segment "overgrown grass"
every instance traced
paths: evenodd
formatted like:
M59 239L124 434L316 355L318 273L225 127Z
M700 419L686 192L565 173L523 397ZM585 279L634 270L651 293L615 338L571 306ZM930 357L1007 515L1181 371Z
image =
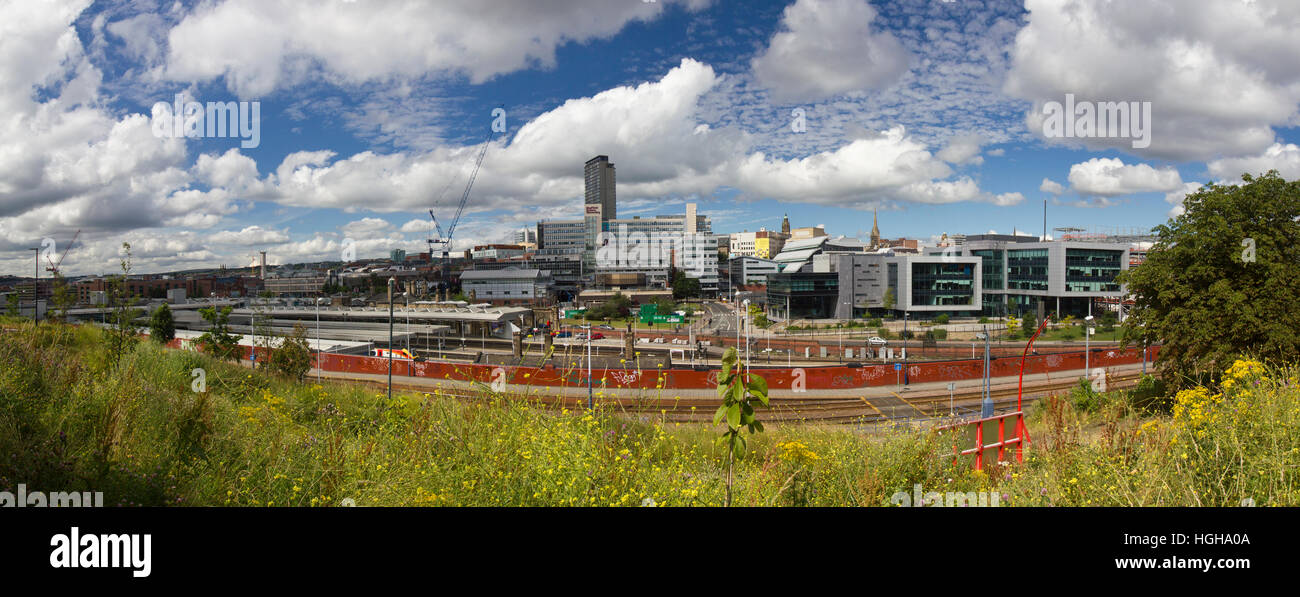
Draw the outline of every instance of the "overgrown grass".
M109 368L101 335L95 328L43 324L0 335L0 489L12 491L22 482L32 491L103 491L106 505L162 505L330 506L350 499L358 505L722 505L727 451L714 441L719 431L703 425L632 419L611 410L558 411L484 388L481 401L461 401L434 393L387 396L358 386L299 384L197 354L137 343L114 370ZM1030 416L1034 441L1024 464L992 463L984 473L952 463L949 439L926 429L903 427L862 432L846 426L776 425L751 438L749 455L736 466L736 505L890 505L892 496L919 484L927 491L993 491L1003 495L1003 505L1237 505L1248 498L1260 505L1296 505L1300 399L1295 372L1243 361L1223 375L1227 387L1184 391L1170 404L1152 396L1158 388L1044 400ZM192 392L193 369L205 370L206 392Z

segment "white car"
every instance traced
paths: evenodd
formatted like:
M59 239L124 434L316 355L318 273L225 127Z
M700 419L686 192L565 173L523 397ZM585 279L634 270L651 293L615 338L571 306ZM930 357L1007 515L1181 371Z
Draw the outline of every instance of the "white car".
M883 345L887 344L887 340L884 339L878 336L873 336L868 339L869 344L874 345Z

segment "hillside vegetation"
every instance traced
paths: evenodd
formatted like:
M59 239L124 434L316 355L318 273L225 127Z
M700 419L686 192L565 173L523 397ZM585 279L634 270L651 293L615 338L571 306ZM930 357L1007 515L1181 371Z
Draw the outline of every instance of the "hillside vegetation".
M0 489L12 491L22 482L32 491L102 491L107 505L337 506L345 502L358 505L659 506L720 505L724 502L727 448L716 443L720 428L658 420L634 420L606 406L592 411L553 410L484 388L481 400L464 401L431 394L386 395L357 386L299 383L192 352L168 350L147 342L130 343L120 359L111 359L105 333L91 327L11 322L0 338ZM1138 390L1097 395L1082 385L1073 395L1041 401L1030 417L1034 442L1024 464L994 463L983 473L952 463L950 439L926 429L772 424L749 438L747 456L735 464L735 502L739 505L890 505L895 492L993 491L1004 505L1242 505L1297 505L1300 401L1296 370L1241 359L1223 374L1217 386L1186 389L1166 401L1148 380ZM198 387L195 369L203 370L204 387Z

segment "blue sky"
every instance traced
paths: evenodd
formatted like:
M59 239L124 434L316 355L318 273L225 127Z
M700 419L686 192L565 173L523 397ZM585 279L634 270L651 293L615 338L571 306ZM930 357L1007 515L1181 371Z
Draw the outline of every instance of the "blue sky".
M1049 227L1149 228L1177 213L1183 195L1203 183L1276 168L1289 178L1300 177L1300 68L1295 66L1300 7L1280 0L1204 2L1193 12L1174 0L1110 4L1101 0L929 1L800 0L793 2L578 0L567 2L409 2L398 0L31 2L0 0L1 109L14 116L0 123L0 272L22 275L31 269L30 247L83 232L64 269L71 274L112 272L122 242L131 242L138 272L246 264L260 250L275 264L337 259L346 238L363 258L424 249L430 207L449 219L495 108L505 109L506 132L494 135L457 236L457 247L507 240L511 230L545 219L579 216L582 162L605 153L618 165L619 215L679 214L690 200L712 217L715 233L776 227L787 212L794 226L825 225L831 234L866 235L875 208L884 236L932 239L943 233L1040 232L1046 199ZM1129 138L1049 138L1043 133L1043 106L1071 94L1082 102L1151 102L1151 145L1136 149ZM197 102L260 102L260 145L248 149L232 138L169 138L153 133L153 106L181 94Z

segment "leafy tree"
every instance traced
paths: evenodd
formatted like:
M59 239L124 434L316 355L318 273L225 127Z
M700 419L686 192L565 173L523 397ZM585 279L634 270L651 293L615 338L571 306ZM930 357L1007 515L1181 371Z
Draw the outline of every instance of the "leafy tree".
M76 296L70 287L62 273L56 270L54 273L53 291L51 297L52 309L51 314L53 319L60 321L65 321L69 309L76 304Z
M1295 307L1300 288L1300 182L1283 180L1274 170L1257 177L1245 174L1242 185L1209 184L1184 199L1184 213L1153 230L1158 238L1143 264L1122 274L1119 279L1134 297L1135 305L1124 325L1123 343L1163 344L1159 357L1164 379L1172 390L1205 372L1223 370L1242 352L1278 362L1294 362L1300 358L1300 309Z
M272 319L267 301L274 294L267 292L262 292L258 296L262 301L253 301L251 305L253 313L252 318L253 348L262 348L261 355L266 355L270 353L273 347L276 336L272 324Z
M175 338L175 328L173 314L168 305L164 303L157 308L152 314L150 322L150 336L152 340L160 344L166 344Z
M136 328L133 321L141 314L134 306L137 299L128 292L127 282L132 266L131 244L125 242L121 245L123 255L120 261L121 272L110 284L110 298L113 311L109 316L111 325L108 335L109 359L115 368L127 350L136 341Z
M277 373L296 380L300 382L311 368L312 355L307 336L307 329L302 323L296 323L290 336L283 339L278 347L271 354L268 361L270 368Z
M927 330L923 336L922 347L933 347L937 346L936 340L936 336L933 330Z
M203 351L221 359L234 360L239 359L239 350L238 339L229 332L229 319L232 307L226 306L219 309L212 307L199 308L199 315L210 324L210 328L196 340Z
M1036 315L1032 313L1027 314L1021 327L1020 335L1026 339L1030 338L1037 330L1039 323L1036 317Z
M1022 323L1014 317L1008 316L1005 320L1005 328L1006 326L1005 334L1007 338L1015 338L1018 334Z
M700 295L700 285L698 280L690 277L680 270L675 270L672 279L672 283L673 299L680 300L690 298L698 298Z
M628 297L620 292L616 292L609 299L600 305L587 309L587 318L595 320L610 319L626 317L630 314L632 303Z
M7 295L6 300L6 315L12 317L18 317L20 314L20 299L17 292L14 292Z
M937 316L934 321L937 324L941 325L949 323L950 319L949 315L946 312Z
M887 288L883 298L884 308L887 310L892 311L896 304L896 297L893 288Z

